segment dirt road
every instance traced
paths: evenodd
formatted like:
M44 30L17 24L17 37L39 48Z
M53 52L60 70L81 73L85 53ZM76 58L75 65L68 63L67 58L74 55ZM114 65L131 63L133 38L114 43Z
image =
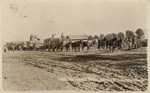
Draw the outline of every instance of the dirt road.
M148 82L147 60L147 56L146 52L138 52L132 51L128 52L110 53L99 53L101 52L93 53L71 52L55 52L33 51L16 51L14 52L10 51L6 52L8 53L3 53L3 72L2 70L3 76L3 86L4 90L16 90L14 91L23 90L34 90L32 91L39 90L43 90L47 91L52 90L82 90L89 91L87 90L96 91L102 90L115 91L143 91L147 90Z

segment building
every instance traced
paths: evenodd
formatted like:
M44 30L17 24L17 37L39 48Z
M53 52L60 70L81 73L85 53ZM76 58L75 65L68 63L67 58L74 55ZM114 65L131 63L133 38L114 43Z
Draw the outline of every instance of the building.
M69 35L65 37L68 38L72 41L78 41L82 40L82 41L90 39L87 37L89 36L83 35Z

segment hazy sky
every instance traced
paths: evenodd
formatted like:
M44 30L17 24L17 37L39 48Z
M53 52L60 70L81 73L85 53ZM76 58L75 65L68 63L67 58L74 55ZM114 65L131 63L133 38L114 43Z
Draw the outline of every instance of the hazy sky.
M16 41L29 40L29 36L32 34L36 34L37 35L43 40L44 38L51 37L52 34L57 34L56 38L61 36L60 35L63 31L64 35L75 35L85 34L89 35L89 34L93 35L106 34L114 32L115 33L121 32L125 32L128 29L134 31L138 28L146 29L146 4L142 3L128 2L108 2L92 1L94 0L88 1L80 1L72 2L68 0L67 2L65 1L57 2L59 1L43 2L8 2L3 4L2 7L2 17L1 15L2 23L2 40L6 42L7 41Z

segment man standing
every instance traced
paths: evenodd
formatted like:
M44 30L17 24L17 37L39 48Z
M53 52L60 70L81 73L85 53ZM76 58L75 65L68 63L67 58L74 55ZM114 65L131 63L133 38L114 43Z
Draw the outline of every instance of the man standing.
M5 44L4 49L4 53L6 53L7 46Z
M13 53L15 49L13 45L12 47L13 51Z
M65 37L62 32L61 37L64 42L65 39Z
M33 35L31 33L30 40L31 42L33 38Z

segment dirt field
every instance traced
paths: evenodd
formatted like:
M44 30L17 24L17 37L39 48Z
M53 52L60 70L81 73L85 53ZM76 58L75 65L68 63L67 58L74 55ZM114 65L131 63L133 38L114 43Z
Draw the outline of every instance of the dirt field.
M3 69L2 74L3 72L3 89L6 90L20 91L29 90L35 91L38 90L43 90L47 91L52 90L63 90L67 91L68 90L97 91L101 90L106 91L143 91L147 90L148 84L147 58L146 49L142 48L143 49L139 49L130 51L126 51L114 53L107 53L97 52L93 53L73 52L56 52L34 51L8 51L7 53L3 53L3 60L2 64Z

